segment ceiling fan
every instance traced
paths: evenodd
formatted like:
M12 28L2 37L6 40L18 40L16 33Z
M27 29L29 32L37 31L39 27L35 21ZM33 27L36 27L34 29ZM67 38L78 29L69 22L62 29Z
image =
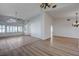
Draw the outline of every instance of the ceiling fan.
M49 8L53 7L51 8L56 8L58 6L56 4L52 3L43 3L39 6L42 8L46 9L47 7ZM53 4L54 4L54 5L53 6Z
M16 23L17 21L21 21L22 19L17 17L18 13L17 10L14 15L16 15L14 17L10 17L7 21L9 23Z

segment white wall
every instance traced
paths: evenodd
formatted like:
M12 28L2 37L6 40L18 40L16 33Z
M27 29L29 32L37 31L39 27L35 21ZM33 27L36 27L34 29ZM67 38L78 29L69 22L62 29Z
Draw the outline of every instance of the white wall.
M28 34L28 32L29 32L31 36L39 38L44 40L49 38L50 36L50 27L53 22L51 17L45 13L43 13L30 19L30 22L26 24L27 26L25 27L29 29L24 33ZM30 24L29 26L28 28L28 24ZM29 30L31 31L28 31Z
M79 38L79 28L76 28L72 27L72 23L75 22L73 20L69 21L68 21L65 19L54 19L54 35L59 36L69 37L74 38Z
M31 36L36 37L41 39L42 34L41 36L42 30L42 25L43 15L41 14L39 15L38 15L30 20L30 27L29 28Z
M23 35L23 33L2 33L1 32L0 37L5 37L14 36Z
M43 32L42 30L43 35L42 39L44 40L50 38L50 29L52 24L53 26L53 20L50 15L49 15L45 13L44 14L44 18L43 21L44 19L43 24L43 28L42 26Z

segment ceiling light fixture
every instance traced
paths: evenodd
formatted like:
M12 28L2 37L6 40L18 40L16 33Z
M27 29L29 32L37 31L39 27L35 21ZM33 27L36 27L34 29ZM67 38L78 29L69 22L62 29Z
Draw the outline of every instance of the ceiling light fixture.
M9 23L15 23L17 20L17 12L15 12L15 17L9 17L11 18L6 21Z
M10 19L6 21L9 23L15 23L17 21L15 19L11 18Z
M78 14L77 12L76 14L76 20L72 25L72 26L77 27L79 26L78 17L77 18Z
M39 6L42 8L46 9L47 7L49 8L53 7L51 8L56 8L57 5L55 4L52 6L53 3L43 3Z

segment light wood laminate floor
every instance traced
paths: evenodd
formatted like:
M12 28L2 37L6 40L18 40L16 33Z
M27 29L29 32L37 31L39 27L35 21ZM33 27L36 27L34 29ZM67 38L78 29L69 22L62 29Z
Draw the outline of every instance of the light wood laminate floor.
M50 40L49 42L50 39L46 40L40 40L40 39L29 36L22 36L18 37L14 37L6 38L1 38L0 41L0 55L5 56L79 56L78 40L78 39L67 38L61 37L54 37L53 46L50 46L50 42L49 44Z

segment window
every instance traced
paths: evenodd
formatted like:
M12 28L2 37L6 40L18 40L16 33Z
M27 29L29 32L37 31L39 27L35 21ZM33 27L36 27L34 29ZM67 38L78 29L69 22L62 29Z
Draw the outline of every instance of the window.
M5 31L8 33L21 32L22 32L22 26L14 26L10 25L12 26L8 25L7 26L3 25L0 25L0 33L5 33Z
M2 31L4 34L5 30L5 25L2 25Z
M22 32L22 26L18 26L18 32Z
M0 24L0 34L1 32L1 28L2 26Z
M9 26L9 32L13 32L13 29L12 31L13 27L14 26Z
M13 25L13 32L15 32L14 27Z
M17 32L17 26L13 26L13 32Z
M0 33L4 33L5 31L5 25L0 25Z
M9 28L11 27L7 26L7 32L10 32Z

